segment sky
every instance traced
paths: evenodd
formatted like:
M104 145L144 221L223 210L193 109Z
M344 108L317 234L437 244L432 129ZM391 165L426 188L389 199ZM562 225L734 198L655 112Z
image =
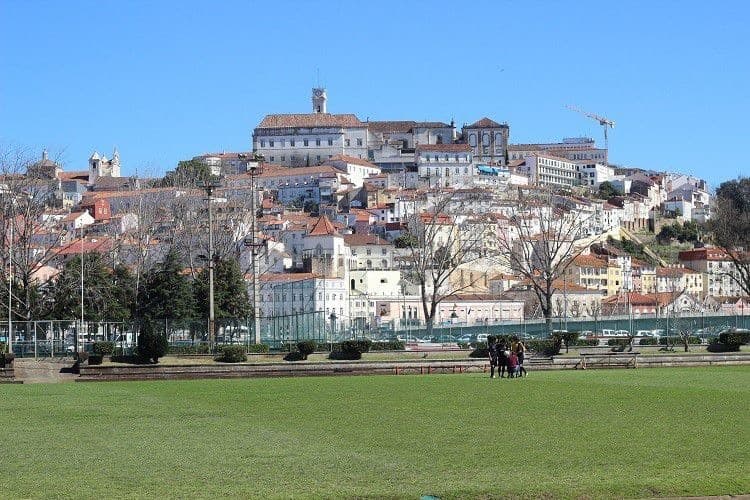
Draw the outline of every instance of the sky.
M485 116L509 124L511 143L554 142L566 137L589 136L603 144L602 128L593 120L565 108L569 104L616 121L609 133L610 161L621 165L690 173L708 180L711 186L750 173L750 166L743 162L750 110L750 42L747 38L750 2L740 1L484 1L232 1L212 2L155 0L89 1L0 0L0 148L26 151L36 157L44 148L68 170L84 170L94 149L110 157L115 146L119 149L123 175L157 176L175 167L177 162L206 152L250 150L252 130L266 114L311 112L311 87L326 87L329 113L354 113L362 120L408 120L471 123Z

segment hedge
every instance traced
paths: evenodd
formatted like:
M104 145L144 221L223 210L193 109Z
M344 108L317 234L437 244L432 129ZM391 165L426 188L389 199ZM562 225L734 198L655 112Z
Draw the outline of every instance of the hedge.
M478 342L473 351L469 355L470 358L487 358L489 354L488 347L487 343L483 342Z
M546 356L554 356L559 354L561 346L557 341L546 339L548 340L531 340L526 343L527 348L531 351Z
M575 346L580 347L590 347L599 345L599 339L578 338L574 341L568 342L571 347Z
M645 345L653 346L658 345L658 339L654 337L647 337L639 339L639 345L642 345L647 346Z
M684 344L682 337L678 336L663 336L659 338L659 345L679 345ZM689 336L688 341L689 344L700 344L701 342L700 338L696 336Z
M303 359L307 359L308 356L314 353L317 347L317 343L313 340L304 340L306 341L301 341L297 343L297 347L298 351L303 355Z
M93 344L92 351L95 354L103 356L108 355L113 355L115 348L115 343L108 341L98 341Z
M247 357L245 351L245 345L240 345L235 344L233 345L224 345L217 348L221 354L216 359L217 361L230 363L243 362L247 360Z
M395 340L396 341L378 342L373 342L370 347L370 351L402 350L401 351L405 350L405 344L403 341Z

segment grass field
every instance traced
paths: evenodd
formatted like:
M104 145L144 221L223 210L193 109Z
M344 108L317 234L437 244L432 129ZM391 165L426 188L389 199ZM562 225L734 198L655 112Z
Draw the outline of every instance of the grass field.
M750 493L750 367L712 367L708 368L536 372L524 379L502 380L479 375L381 376L25 385L0 385L0 406L2 498L59 497L103 498L124 497L220 497L253 498L325 497L416 498L426 493L446 498L565 497L645 497Z

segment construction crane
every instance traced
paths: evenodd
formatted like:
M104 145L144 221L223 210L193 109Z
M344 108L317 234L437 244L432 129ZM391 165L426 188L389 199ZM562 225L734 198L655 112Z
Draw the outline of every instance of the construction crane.
M569 105L567 105L566 108L579 113L598 122L603 128L604 134L605 146L607 157L608 155L608 135L607 128L614 128L615 122L605 117L600 116L595 114L584 111L577 107ZM604 159L608 164L608 157Z

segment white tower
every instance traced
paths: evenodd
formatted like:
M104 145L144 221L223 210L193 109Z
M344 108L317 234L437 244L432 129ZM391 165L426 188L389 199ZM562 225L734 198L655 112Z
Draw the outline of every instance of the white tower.
M312 88L312 95L313 113L327 113L326 106L327 95L325 88Z

